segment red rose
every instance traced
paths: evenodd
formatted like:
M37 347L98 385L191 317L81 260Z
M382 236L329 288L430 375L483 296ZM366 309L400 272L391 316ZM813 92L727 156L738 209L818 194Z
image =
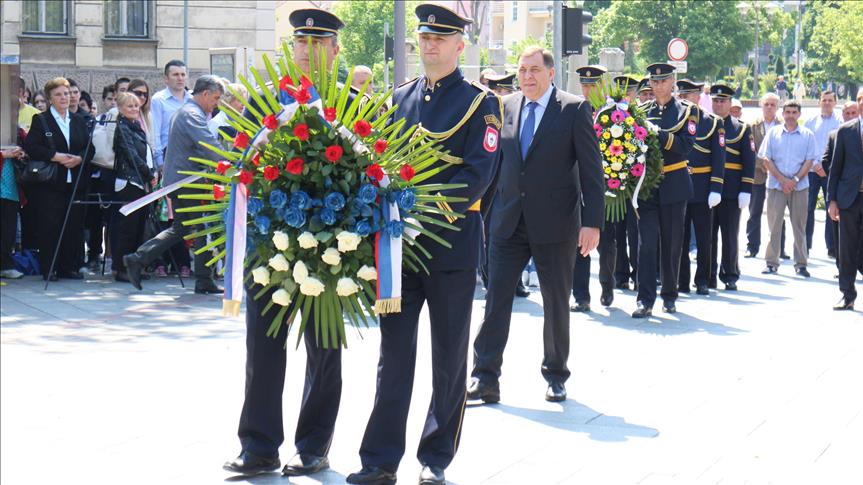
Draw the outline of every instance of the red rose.
M278 121L274 114L266 115L262 120L263 125L268 129L272 131L278 127Z
M292 87L293 83L290 77L286 75L286 76L282 77L279 83L279 86L280 90L287 91L288 87Z
M363 120L358 120L354 125L354 130L359 136L364 138L370 135L372 131L371 125L367 121Z
M334 122L337 116L337 113L335 108L325 108L324 111L324 115L325 119L329 122Z
M370 178L376 181L380 181L384 176L384 170L377 164L373 164L368 167L366 171L366 175Z
M402 179L406 181L410 181L414 177L415 173L415 169L409 165L406 164L401 167L400 171L400 175Z
M387 149L388 145L387 141L383 139L378 139L374 144L373 148L376 153L381 154Z
M271 182L277 179L279 174L279 169L273 166L269 165L264 168L263 175L265 179Z
M219 161L216 168L216 172L221 175L224 175L228 169L232 166L231 162L226 161L222 160L224 161Z
M293 135L302 141L307 141L309 137L309 130L307 125L302 123L295 126L293 130Z
M245 170L240 170L239 175L239 181L244 184L248 185L249 184L253 181L254 176L253 172Z
M302 158L297 157L292 159L287 163L286 167L286 171L294 175L298 175L302 173L304 166L304 162Z
M213 191L214 199L217 200L221 200L224 198L225 194L225 190L223 186L222 185L214 184L212 189Z
M305 86L296 91L293 95L294 98L299 104L304 105L310 100L311 96Z
M256 152L251 161L255 166L258 166L260 162L260 152Z
M326 148L325 152L325 156L330 162L335 163L342 157L343 153L343 148L339 145L333 145Z
M243 132L239 132L236 136L234 140L234 147L240 149L244 149L248 146L250 139L248 135Z

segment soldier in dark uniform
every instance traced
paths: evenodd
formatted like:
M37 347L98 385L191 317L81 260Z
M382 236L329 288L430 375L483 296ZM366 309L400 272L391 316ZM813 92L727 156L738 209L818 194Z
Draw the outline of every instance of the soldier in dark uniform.
M425 262L430 274L403 269L401 312L380 316L381 345L375 402L360 448L362 470L347 477L348 483L392 484L405 450L405 434L414 376L418 325L422 307L427 301L429 309L432 349L433 389L431 401L416 455L423 466L419 484L445 484L444 470L452 461L458 446L465 402L466 368L472 304L482 240L480 201L491 181L497 157L502 115L500 99L481 85L465 80L458 66L458 58L464 47L464 27L473 22L444 7L422 3L415 10L419 23L419 47L425 75L401 85L394 92L393 101L398 107L392 118L406 120L408 126L420 124L423 132L440 143L446 153L437 163L447 168L429 179L427 183L466 184L464 188L448 191L447 195L464 198L466 202L450 203L451 210L466 216L450 221L461 230L453 231L429 224L425 227L450 242L450 249L422 235L416 238L433 256Z
M722 193L725 157L725 133L723 120L717 116L700 110L697 103L704 84L685 80L677 81L678 95L683 102L691 105L693 110L698 113L698 124L695 143L689 157L689 169L693 185L693 197L688 201L684 226L684 239L679 278L679 292L690 293L690 265L689 250L692 232L689 228L694 226L697 249L697 263L695 277L696 292L700 295L707 295L711 269L712 209L720 203Z
M616 257L615 226L607 221L600 234L600 241L597 249L599 253L599 281L602 288L600 302L603 306L610 306L613 301L614 276ZM589 289L591 255L584 256L578 251L576 258L573 276L573 282L572 293L576 303L569 308L574 312L589 312L591 299ZM595 65L576 68L584 97L589 99L590 93L597 89L602 77L607 71L604 66Z
M651 101L655 98L652 88L649 83L649 77L644 77L639 83L637 89L638 102L641 104Z
M614 222L616 245L615 280L617 289L628 290L630 277L635 284L636 281L638 237L637 218L630 201L626 201L627 210L623 221ZM627 98L633 103L638 103L638 88L640 84L638 79L630 75L616 76L613 80L618 87L625 92Z
M515 73L510 74L496 75L487 75L486 78L488 82L487 87L496 94L501 97L516 91L516 88L514 84L515 77Z
M649 81L656 100L646 103L648 121L659 128L659 142L662 152L664 177L649 199L641 202L639 208L639 256L637 310L632 314L633 318L645 318L651 316L657 290L657 252L660 257L662 285L663 311L675 314L684 226L686 204L693 196L692 182L688 169L688 157L695 140L697 129L697 114L690 105L685 105L673 97L675 82L674 67L666 63L656 63L648 66Z
M635 101L637 98L637 91L639 83L638 79L630 75L618 75L613 78L613 81L616 86L623 91L625 97L631 102Z
M245 399L241 415L238 433L242 447L240 455L222 466L225 470L245 475L253 475L275 470L280 466L279 448L285 439L282 414L282 396L286 366L286 345L287 331L283 328L275 339L267 335L268 327L278 311L275 307L261 316L265 304L271 300L269 293L257 300L249 297L246 303L247 349ZM314 325L310 323L306 328L304 338L307 356L304 391L295 434L296 454L284 465L283 474L291 476L305 475L317 472L329 466L327 455L332 441L341 395L341 352L339 348L328 349L318 348ZM309 57L324 49L330 63L339 49L337 32L344 25L335 15L319 9L300 9L291 14L290 21L294 29L293 57L302 70L309 72ZM261 123L254 114L247 110L245 116L256 123ZM247 288L248 295L255 294Z
M726 151L724 182L721 202L715 209L713 228L711 264L712 265L710 286L716 288L716 275L725 285L727 291L736 291L740 273L738 261L739 230L741 214L741 210L749 205L752 185L754 181L755 161L756 155L754 141L750 127L745 123L730 115L731 103L734 91L731 87L723 84L714 84L710 90L713 103L713 112L724 120ZM722 244L721 265L717 265L718 247L718 234L721 229Z

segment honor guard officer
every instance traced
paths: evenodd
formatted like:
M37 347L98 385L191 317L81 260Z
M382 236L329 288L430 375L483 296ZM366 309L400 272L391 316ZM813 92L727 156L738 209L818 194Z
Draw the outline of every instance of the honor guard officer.
M648 121L659 128L659 141L663 162L664 178L648 199L640 203L639 235L640 239L639 256L637 310L631 315L635 318L645 318L651 316L657 290L657 252L661 266L663 308L666 313L676 313L675 303L678 295L678 279L683 242L684 222L686 205L693 195L692 182L688 170L688 157L696 137L697 129L697 114L691 105L686 105L674 98L675 68L667 63L656 63L648 66L649 81L656 99L645 104Z
M610 306L613 301L614 275L616 259L615 229L613 224L606 222L600 235L600 242L598 247L599 257L599 278L602 290L600 299L600 303L604 306ZM591 255L583 256L577 252L573 276L573 282L572 293L576 304L571 306L571 311L578 312L589 312L591 299L589 289ZM580 67L576 70L584 97L589 100L592 92L598 89L603 76L608 71L605 67L597 65Z
M280 466L279 449L284 440L282 409L282 394L285 376L287 331L283 331L275 338L267 335L267 330L276 313L275 308L261 315L264 303L271 300L268 294L260 299L249 298L246 303L247 349L245 395L238 432L243 451L237 458L224 464L224 470L244 475L253 475L275 470ZM304 336L307 357L304 390L295 435L296 454L285 465L283 473L290 476L305 475L317 472L329 466L327 455L331 444L339 406L342 386L340 348L326 349L317 346L314 325L308 324ZM301 9L293 12L289 19L294 29L293 58L304 72L310 72L309 58L324 49L329 64L339 51L337 33L344 25L340 19L331 13L316 9ZM261 120L247 109L245 116L257 124ZM257 105L252 101L252 106L257 111Z
M724 183L721 202L715 209L713 226L710 287L716 288L717 266L719 279L725 284L725 290L736 291L740 273L738 261L739 229L742 208L748 207L754 176L756 154L753 136L748 125L731 115L732 99L735 90L725 84L714 84L710 89L714 114L724 119L726 152ZM718 234L721 229L722 242L721 265L717 265L718 253Z
M627 209L624 220L613 223L615 229L616 251L615 273L616 288L628 290L630 277L634 280L636 276L638 239L637 218L630 201L626 201ZM639 80L631 75L620 75L613 78L613 82L622 90L630 102L637 103Z
M618 75L613 78L613 81L618 88L622 90L625 96L631 101L635 100L637 96L637 91L639 83L638 79L630 75Z
M655 99L653 91L649 83L648 77L644 77L639 83L637 88L637 92L638 102L641 104Z
M487 75L486 78L488 82L488 88L499 96L504 96L512 93L516 91L514 83L516 73L512 73L507 75Z
M723 120L717 116L700 110L697 104L704 84L685 80L677 81L678 95L683 102L692 105L692 109L698 113L698 123L695 143L689 157L689 170L693 185L693 197L688 201L684 226L684 239L679 278L679 292L690 293L690 264L689 251L691 236L690 227L694 226L698 257L694 281L697 294L707 296L711 268L712 208L719 204L722 196L725 155L725 133Z
M425 228L448 241L450 249L420 234L417 239L432 255L423 261L430 272L403 270L401 312L382 315L380 319L381 343L376 396L360 449L362 470L347 477L348 483L392 484L396 482L396 472L405 450L405 436L416 362L417 331L421 309L428 302L431 332L433 385L431 400L416 455L423 466L418 483L426 485L445 484L444 470L451 462L458 447L465 402L466 367L472 305L482 238L482 223L479 211L480 201L491 181L497 157L502 115L500 99L481 85L467 81L458 67L458 58L464 48L464 27L473 22L444 7L422 3L414 9L418 18L419 47L425 75L399 86L394 92L393 101L398 107L392 118L406 120L406 126L421 125L422 132L440 143L444 153L436 163L444 170L428 179L427 183L464 184L463 188L447 191L447 195L462 198L466 201L441 205L453 212L464 214L463 218L447 218L459 231L444 229L428 223Z

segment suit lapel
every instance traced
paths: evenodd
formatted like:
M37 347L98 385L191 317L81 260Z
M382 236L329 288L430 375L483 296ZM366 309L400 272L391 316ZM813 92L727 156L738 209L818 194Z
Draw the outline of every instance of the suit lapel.
M504 113L504 131L502 135L503 140L511 140L515 145L515 150L519 164L523 163L521 155L519 129L521 122L521 114L524 97L520 92L509 101L508 106L505 106L505 110L509 110L509 114Z
M539 143L544 135L553 127L555 122L561 111L561 107L560 102L557 97L558 91L556 87L554 87L547 106L535 133L527 154L527 158L529 159L531 154Z

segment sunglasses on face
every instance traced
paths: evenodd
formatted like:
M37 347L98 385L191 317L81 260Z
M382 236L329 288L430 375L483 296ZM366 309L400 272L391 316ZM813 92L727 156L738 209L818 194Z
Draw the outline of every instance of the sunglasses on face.
M147 99L149 96L148 92L144 91L139 91L133 90L132 92L138 97L143 99Z

